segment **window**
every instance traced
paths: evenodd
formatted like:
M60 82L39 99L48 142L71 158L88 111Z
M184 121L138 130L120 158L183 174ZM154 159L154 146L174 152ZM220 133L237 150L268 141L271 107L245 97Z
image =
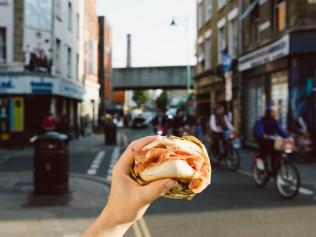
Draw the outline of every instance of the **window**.
M77 28L76 30L77 34L77 38L79 39L80 31L80 20L78 12L76 15L77 23L76 27L77 25L76 29Z
M256 6L252 12L251 11L250 20L252 22L251 29L252 34L251 35L253 44L257 44L259 39L259 9L259 5L256 5Z
M212 0L205 0L204 4L205 3L204 9L205 7L205 22L206 22L211 19L212 15Z
M199 30L203 25L204 19L203 8L203 4L201 3L202 4L198 4L197 11L197 24Z
M79 80L79 54L77 54L76 57L76 80L80 81Z
M204 47L205 63L205 70L210 69L211 67L211 37L208 37L204 42Z
M72 30L72 5L69 1L68 3L68 28L71 32Z
M57 19L62 20L62 8L63 10L62 5L62 0L55 0L55 14L56 18L59 18Z
M272 19L273 25L272 29L273 33L278 33L284 31L286 27L286 1L284 0L275 0L273 4L271 4L272 10Z
M61 67L60 69L61 65L61 41L58 39L56 39L56 47L55 62L56 74L60 74L61 72Z
M71 49L72 48L68 47L67 54L67 74L68 78L71 78L71 65L72 67L71 62Z
M229 52L233 59L237 57L238 41L238 25L237 18L235 18L230 21L229 22L229 35L228 33L229 39L229 43L228 47Z
M217 1L218 5L218 10L219 10L225 6L227 1L228 0L219 0Z
M198 69L198 73L200 73L204 71L204 62L205 64L204 55L203 42L202 39L199 43L198 41L197 49L197 53Z
M226 41L225 36L224 27L218 29L218 40L217 44L218 48L218 64L221 64L223 60L223 53L226 48Z
M1 28L0 26L0 63L5 63L6 61L6 28Z

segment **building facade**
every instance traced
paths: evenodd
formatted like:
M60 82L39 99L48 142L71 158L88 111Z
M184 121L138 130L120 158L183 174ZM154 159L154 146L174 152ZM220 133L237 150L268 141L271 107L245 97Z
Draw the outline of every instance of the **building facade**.
M196 44L197 62L197 68L195 80L197 105L198 109L198 113L202 115L205 124L206 124L212 111L217 103L225 104L227 109L230 114L235 125L239 125L238 113L239 103L239 80L237 67L238 49L238 32L239 20L238 0L197 0L197 40ZM227 68L223 66L228 66Z
M291 131L295 131L299 128L299 123L303 122L316 141L315 121L316 123L315 110L316 47L316 5L315 1L305 0L300 1L288 0L269 1L265 0L249 1L244 0L239 8L243 10L240 17L241 25L242 52L239 61L239 70L242 78L243 104L243 129L247 141L252 141L252 131L255 121L264 114L265 109L267 104L277 106L279 113L279 119L284 127Z
M68 118L72 131L78 131L79 122L78 117L78 106L83 98L84 92L82 85L82 78L79 73L80 63L80 20L83 14L82 1L68 0L70 1L52 0L43 1L35 0L22 0L20 1L1 1L0 10L0 93L0 131L1 135L0 140L4 142L11 141L25 140L31 135L40 131L43 118L49 114L53 115L56 119L63 114Z
M85 125L84 134L90 134L96 128L98 119L99 101L100 103L99 96L100 86L98 78L98 52L99 30L98 18L96 14L96 0L86 0L84 10L84 76L83 74L84 82L84 86L85 90L84 99L82 105L82 120Z

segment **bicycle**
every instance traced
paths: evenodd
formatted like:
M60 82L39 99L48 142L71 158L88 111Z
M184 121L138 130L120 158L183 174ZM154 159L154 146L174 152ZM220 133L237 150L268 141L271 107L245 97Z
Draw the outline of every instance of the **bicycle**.
M209 153L212 164L212 165L217 166L221 164L223 160L224 161L227 168L232 171L236 171L239 168L240 164L240 155L239 151L241 147L241 143L240 139L237 134L231 131L227 131L225 135L227 138L223 140L227 140L223 143L221 139L218 144L219 148L218 147L219 152L220 153L216 154L213 149L213 145L210 145Z
M267 157L265 161L260 156L260 154L255 155L252 160L252 175L254 182L257 187L264 187L268 183L271 178L274 178L277 190L282 197L286 199L291 199L295 197L298 193L300 187L301 179L298 171L296 167L291 160L291 155L294 150L294 141L291 139L286 139L278 142L280 147L274 146L280 151L275 161L275 167L270 170L268 166ZM277 139L273 136L271 136L267 139Z

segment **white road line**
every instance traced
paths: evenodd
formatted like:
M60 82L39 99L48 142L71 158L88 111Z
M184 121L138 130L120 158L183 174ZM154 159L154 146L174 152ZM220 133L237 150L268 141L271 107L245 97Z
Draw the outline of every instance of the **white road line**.
M4 154L3 159L0 160L0 165L4 163L8 160L12 158L13 157L9 155L5 155Z
M106 182L110 183L112 178L112 171L115 164L120 155L120 147L118 146L116 146L113 151L110 163L106 177Z
M99 152L95 158L90 166L91 167L87 170L87 174L90 175L94 175L96 174L103 159L105 155L105 151L99 151Z
M303 188L305 187L300 187L299 189L299 193L305 195L314 195L315 193L315 192L309 189ZM239 170L236 172L243 174L243 175L252 176L252 173L244 170ZM272 180L271 181L272 183Z
M301 187L299 189L299 193L306 195L314 195L314 192L311 190Z

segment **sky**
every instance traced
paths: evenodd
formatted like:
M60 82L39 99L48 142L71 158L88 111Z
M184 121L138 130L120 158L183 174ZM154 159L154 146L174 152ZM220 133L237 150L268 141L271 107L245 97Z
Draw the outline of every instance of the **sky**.
M148 66L187 65L188 60L192 65L196 63L195 53L196 31L196 0L97 0L97 14L106 16L112 28L112 49L113 57L112 61L113 67L126 67L126 44L127 33L131 34L132 67ZM173 16L177 22L177 26L170 26Z

